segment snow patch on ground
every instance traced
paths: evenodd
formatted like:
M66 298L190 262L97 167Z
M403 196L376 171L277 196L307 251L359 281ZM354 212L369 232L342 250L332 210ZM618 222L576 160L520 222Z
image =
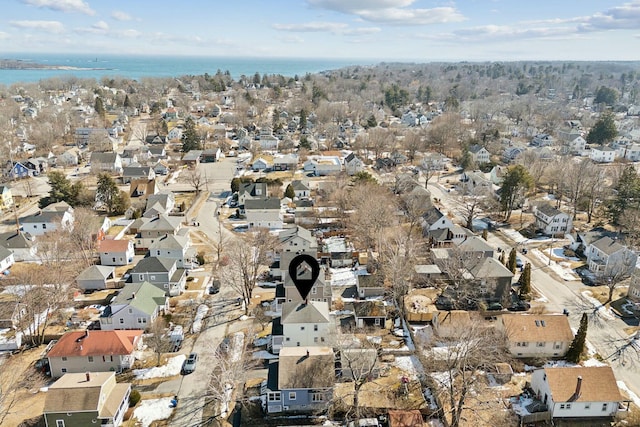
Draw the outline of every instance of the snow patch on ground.
M209 308L207 305L203 304L198 307L197 312L195 317L191 328L193 333L200 333L200 332L202 328L202 323L203 319L206 315L208 312Z
M586 367L597 367L608 366L607 364L600 361L594 358L590 358L590 359L585 360L582 365Z
M511 239L517 243L523 243L527 241L528 239L522 235L522 234L515 230L511 228L505 228L500 230Z
M564 248L560 247L561 248L553 248L552 251L552 255L557 258L560 258L565 259L569 261L580 261L580 259L576 257L572 257L564 255ZM549 255L551 248L548 248L544 250L545 253Z
M590 291L584 291L580 294L597 309L599 315L608 320L612 320L616 318L611 312L610 309L602 305L598 300L591 296L592 295Z
M549 265L549 257L542 252L538 249L534 249L530 251L532 255L539 259L543 263L547 264L547 268L551 269L553 271L560 276L563 280L567 281L571 281L580 280L579 276L576 275L570 267L570 264L562 262L558 263L552 260Z
M419 375L424 374L423 368L420 362L415 355L409 356L396 356L394 361L394 365L400 369L412 379L417 380Z
M260 350L253 353L252 356L253 359L264 360L278 359L279 357L276 355L274 355L265 350Z
M632 391L628 388L624 381L617 381L618 388L626 393L636 406L640 407L640 398Z
M139 405L134 411L133 415L142 425L142 427L149 427L155 420L163 420L169 418L173 412L173 408L170 407L172 397L167 398L142 400Z
M167 364L162 366L149 368L139 369L132 370L134 375L135 375L136 379L141 380L145 379L167 377L173 376L179 374L183 363L186 358L186 355L178 355L168 360Z

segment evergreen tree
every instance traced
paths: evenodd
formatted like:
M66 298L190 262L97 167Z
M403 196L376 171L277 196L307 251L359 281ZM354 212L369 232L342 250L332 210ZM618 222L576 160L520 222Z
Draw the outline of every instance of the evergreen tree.
M49 184L51 188L49 192L49 197L50 203L56 203L62 201L66 201L68 204L71 197L72 190L71 192L72 187L71 183L62 172L58 171L52 171L47 174L49 180Z
M300 139L299 148L301 148L310 150L311 148L311 144L308 139L306 135L302 135Z
M365 127L366 128L373 128L377 127L377 123L378 124L374 115L372 113L367 120Z
M519 295L521 299L529 299L531 292L531 264L527 263L525 266L523 271L519 278L518 282L520 287Z
M201 142L199 137L197 133L195 123L191 117L186 119L181 139L182 143L182 151L186 153L192 150L201 150Z
M106 112L102 98L98 97L96 97L94 105L94 109L98 117L99 117L104 120L106 115Z
M486 242L488 238L488 233L487 229L484 229L482 232L482 237Z
M584 350L586 340L588 324L588 318L586 313L583 313L580 323L579 328L571 344L565 357L568 362L574 363L578 363Z
M115 181L108 173L100 173L97 178L96 201L101 202L107 209L110 214L115 213L118 208L125 204ZM126 208L122 211L126 210Z
M611 219L614 224L618 224L624 212L628 209L640 209L640 177L637 171L633 165L628 165L623 171L615 187L615 196L609 203L607 210Z
M516 266L517 254L515 248L512 248L509 254L508 263L507 262L507 267L511 272L515 274L516 273L517 265Z
M131 107L131 103L128 94L125 97L123 104L124 109L125 108L127 108Z
M596 92L594 103L597 104L603 103L609 106L612 106L617 102L618 94L615 89L606 87L602 85Z
M302 109L301 110L299 116L299 128L302 130L306 129L307 125L307 112L304 108Z
M596 122L587 135L586 141L590 144L594 144L603 145L613 140L618 134L612 114L606 113Z
M499 257L499 262L504 265L505 261L504 252L501 252L500 256Z
M500 201L503 212L505 212L505 220L509 219L514 208L521 197L523 197L526 191L533 186L533 180L526 168L522 165L517 165L509 169L509 170L504 177L502 187L500 191Z
M286 188L284 195L284 196L289 198L292 199L295 197L295 193L293 188L291 184L289 184Z

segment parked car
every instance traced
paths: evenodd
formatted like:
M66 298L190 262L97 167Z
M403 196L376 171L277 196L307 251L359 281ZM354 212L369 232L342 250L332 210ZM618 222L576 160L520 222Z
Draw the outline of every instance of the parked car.
M191 353L188 357L183 363L182 368L181 370L183 375L189 374L195 371L196 367L197 359L198 358L197 353Z
M208 293L211 295L219 293L220 289L220 282L217 280L213 280L211 285L208 290Z
M522 259L520 257L516 257L516 267L520 268L524 267L524 263Z

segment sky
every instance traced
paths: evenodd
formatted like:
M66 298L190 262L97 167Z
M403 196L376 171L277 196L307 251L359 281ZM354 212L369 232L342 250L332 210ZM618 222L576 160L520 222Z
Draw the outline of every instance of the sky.
M140 54L151 55L296 58L331 58L385 61L487 61L530 60L640 60L640 0L625 1L603 0L345 0L154 0L3 0L0 22L0 54L35 53Z

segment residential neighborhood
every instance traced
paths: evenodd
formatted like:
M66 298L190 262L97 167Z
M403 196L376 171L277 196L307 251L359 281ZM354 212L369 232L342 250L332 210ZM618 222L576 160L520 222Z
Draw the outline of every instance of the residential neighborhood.
M595 63L600 79L571 61L548 66L480 64L432 65L357 67L293 77L270 75L235 78L224 73L180 77L153 90L137 81L75 81L64 88L45 90L33 85L0 93L0 107L22 112L11 124L0 198L0 425L115 426L273 425L390 426L640 425L640 279L638 260L640 201L640 127L635 98L639 83L617 68ZM42 141L34 130L59 110L75 114L51 141ZM587 87L547 88L545 74L583 79ZM449 77L427 91L426 72ZM460 72L480 82L470 86Z

